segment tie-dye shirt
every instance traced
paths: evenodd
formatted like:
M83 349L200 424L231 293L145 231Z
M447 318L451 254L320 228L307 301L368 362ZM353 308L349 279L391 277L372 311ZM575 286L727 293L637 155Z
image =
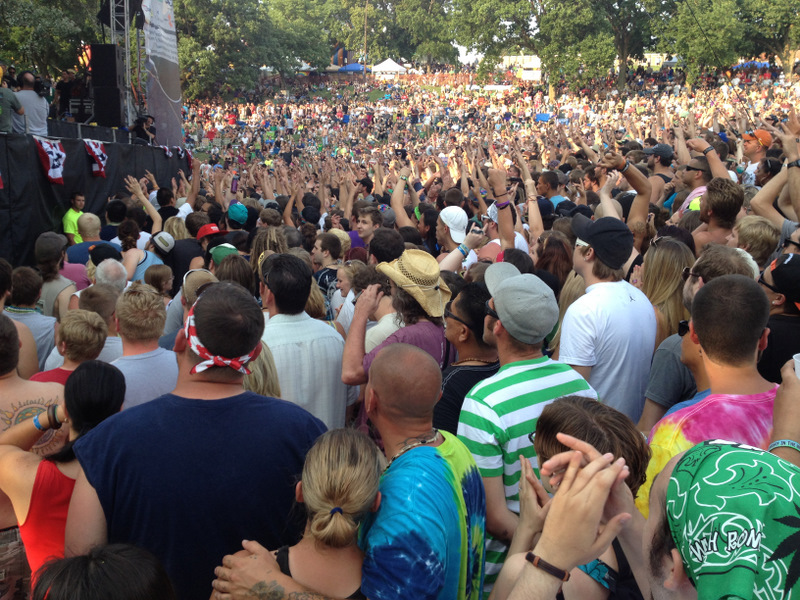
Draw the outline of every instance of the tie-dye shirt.
M428 600L480 600L484 569L485 497L481 476L469 451L455 436L442 431L445 441L438 447L420 447L409 450L394 461L383 476L380 486L382 498L378 512L370 515L361 527L359 544L365 552L361 590L371 600Z
M661 419L652 429L649 440L652 456L648 465L646 482L639 488L635 504L646 518L649 512L649 494L653 479L674 456L704 441L722 439L763 449L768 448L772 427L773 404L778 388L776 384L770 391L752 395L735 395L713 394L696 404L677 411Z

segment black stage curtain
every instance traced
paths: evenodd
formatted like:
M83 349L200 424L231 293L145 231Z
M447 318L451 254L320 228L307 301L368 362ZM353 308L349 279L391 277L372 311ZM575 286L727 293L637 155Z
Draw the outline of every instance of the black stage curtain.
M92 176L90 160L82 140L74 139L60 139L66 155L64 167L64 185L50 184L38 156L35 142L32 136L21 134L0 135L0 175L4 185L0 192L0 256L15 266L34 265L34 244L37 236L46 231L62 231L61 219L69 207L69 197L72 191L81 191L86 198L85 212L90 211L103 218L107 199L119 192L125 193L124 176L131 175L141 178L146 169L153 173L160 185L171 188L171 177L177 177L180 169L189 174L187 157L180 159L175 151L169 159L161 148L146 146L103 142L108 157L105 178Z

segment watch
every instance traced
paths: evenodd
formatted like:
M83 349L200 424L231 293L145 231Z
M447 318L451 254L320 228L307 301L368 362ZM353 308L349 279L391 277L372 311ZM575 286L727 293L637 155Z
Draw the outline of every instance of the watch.
M712 151L716 150L715 149L713 146L709 145L709 146L705 148L702 152L705 156L706 155Z
M797 159L787 164L787 168L796 167L800 167L800 159Z

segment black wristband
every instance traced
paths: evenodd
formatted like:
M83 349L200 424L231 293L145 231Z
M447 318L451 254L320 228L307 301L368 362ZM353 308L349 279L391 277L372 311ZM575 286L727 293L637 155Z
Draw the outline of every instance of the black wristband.
M709 146L702 151L703 155L706 155L715 150L716 149L712 146Z
M62 423L58 421L56 414L57 409L57 405L53 404L48 406L47 411L48 420L49 424L49 428L56 430L61 428Z
M534 567L538 568L559 579L564 582L568 581L570 578L570 573L551 564L545 561L531 552L528 552L525 557L527 561L531 563Z

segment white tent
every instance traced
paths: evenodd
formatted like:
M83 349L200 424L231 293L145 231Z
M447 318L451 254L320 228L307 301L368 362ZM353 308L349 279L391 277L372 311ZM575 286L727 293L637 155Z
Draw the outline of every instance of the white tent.
M407 69L396 62L393 59L389 58L379 64L372 67L373 73L380 74L396 74L405 73Z

